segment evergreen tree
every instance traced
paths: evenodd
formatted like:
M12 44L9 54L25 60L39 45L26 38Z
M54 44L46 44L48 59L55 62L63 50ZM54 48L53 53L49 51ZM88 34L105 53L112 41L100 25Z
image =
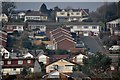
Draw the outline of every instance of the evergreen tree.
M43 3L40 8L40 12L45 13L49 12L48 11L47 6Z

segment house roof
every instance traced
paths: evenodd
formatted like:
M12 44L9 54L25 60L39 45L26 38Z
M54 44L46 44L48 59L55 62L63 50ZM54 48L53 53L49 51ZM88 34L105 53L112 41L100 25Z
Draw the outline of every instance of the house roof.
M52 61L54 61L62 59L66 59L71 55L52 55L51 57Z
M56 42L57 43L61 42L65 40L67 40L71 42L76 43L76 42L70 39L66 38L62 39Z
M67 38L71 40L73 40L73 38L66 35L62 35L60 36L59 36L55 38L54 38L56 42L62 39Z
M117 19L107 22L108 23L113 23L111 22L120 23L120 18L117 18Z
M76 65L76 63L69 61L65 59L57 59L59 60L52 61L47 65L45 66L48 66L61 60L67 61L68 62L72 64L72 65Z
M28 22L29 25L37 25L35 24L40 25L44 25L53 27L54 26L57 28L64 25L100 25L100 23L96 22Z
M24 13L28 12L25 10L13 10L11 14L18 14L22 12Z
M89 9L61 9L60 11L74 11L74 12L80 12L82 10L86 11L87 13L89 13ZM59 12L59 11L58 12Z
M53 36L51 37L56 38L62 35L73 36L69 33L65 33L67 32L59 31L61 32L58 32L54 34L51 35Z
M7 25L24 25L26 23L20 22L16 22L12 23L7 23Z
M26 15L27 16L47 16L47 14L44 14L39 11L29 11L31 12L27 12Z
M54 34L54 33L62 31L68 33L70 33L70 31L67 31L67 30L60 27L60 28L55 29L49 32L53 34Z

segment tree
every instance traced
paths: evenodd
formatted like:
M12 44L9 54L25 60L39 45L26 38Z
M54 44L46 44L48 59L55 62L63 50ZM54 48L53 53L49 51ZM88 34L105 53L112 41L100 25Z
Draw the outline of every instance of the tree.
M95 12L91 12L90 15L91 19L95 22L99 22L100 21L104 22L112 20L117 18L117 3L113 2L114 3L108 3L106 2L105 4L98 8L97 9Z
M111 59L104 54L102 54L98 52L99 53L94 54L96 55L89 56L89 58L85 58L83 61L84 65L82 69L83 72L88 73L93 75L91 76L96 76L105 72L107 68L109 68L111 64L112 60L111 62Z
M22 42L22 46L25 48L30 49L32 49L32 44L28 37L27 38L23 38Z
M19 37L20 35L18 31L16 29L13 33L13 34L15 37Z
M9 15L14 8L16 7L14 2L2 2L2 12L6 14L8 17Z
M47 13L48 11L47 6L43 3L41 7L40 6L40 11L43 13Z

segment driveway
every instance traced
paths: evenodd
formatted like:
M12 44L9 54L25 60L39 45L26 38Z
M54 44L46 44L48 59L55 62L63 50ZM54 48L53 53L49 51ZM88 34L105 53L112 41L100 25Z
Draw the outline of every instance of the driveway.
M94 36L90 37L92 36L83 36L79 38L81 39L79 40L82 40L85 44L86 47L89 51L94 53L99 52L105 53L106 51L106 50L103 46L99 38Z

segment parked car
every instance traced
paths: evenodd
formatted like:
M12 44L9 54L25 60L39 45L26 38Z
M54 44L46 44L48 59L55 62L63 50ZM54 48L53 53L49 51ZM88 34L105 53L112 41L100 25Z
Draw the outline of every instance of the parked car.
M111 47L108 49L113 51L114 50L120 50L120 46L119 45L115 45Z

